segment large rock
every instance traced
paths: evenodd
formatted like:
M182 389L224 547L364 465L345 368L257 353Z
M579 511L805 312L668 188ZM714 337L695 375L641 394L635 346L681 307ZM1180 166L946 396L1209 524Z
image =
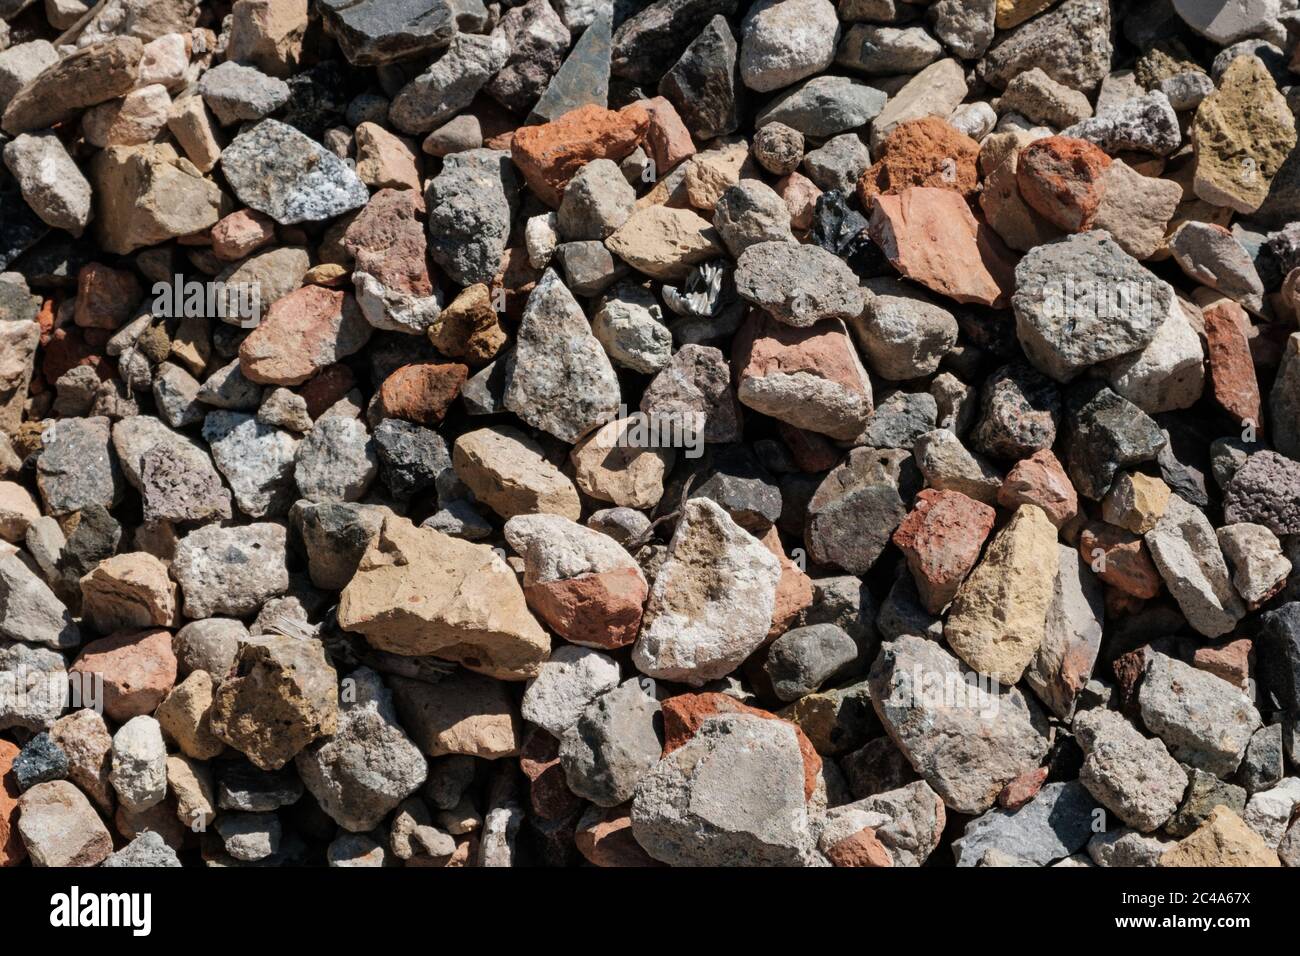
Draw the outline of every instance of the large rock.
M1009 686L1018 683L1044 639L1058 568L1057 531L1041 508L1028 504L1018 507L1010 520L994 537L981 562L958 589L944 629L945 640L968 666Z
M98 865L113 852L112 837L84 794L68 781L56 780L32 786L19 800L19 815L17 828L33 864L42 867L85 867Z
M53 63L28 82L8 100L0 124L6 132L14 135L63 123L74 118L85 108L125 95L135 86L144 46L135 36L122 36L87 46Z
M1066 0L1045 15L1037 17L1002 36L988 51L978 66L979 77L1002 89L1017 75L1034 68L1042 69L1050 78L1072 89L1092 92L1110 72L1112 54L1110 4L1102 0Z
M289 588L289 575L286 564L286 530L283 525L263 522L240 527L224 528L214 524L197 529L179 540L171 571L181 588L184 616L194 619L223 615L242 617L256 613L266 600L284 593Z
M704 497L688 500L668 548L667 559L655 578L632 659L640 671L652 676L698 686L731 672L764 641L770 628L781 564L758 540L738 526L719 505Z
M634 558L614 539L557 515L537 514L512 517L504 528L506 540L524 561L524 593L528 603L546 625L570 642L592 647L615 648L632 642L636 637L649 588L644 575Z
M295 766L304 783L326 814L346 830L363 833L378 826L386 815L423 783L427 774L426 760L398 723L391 693L377 673L363 666L344 678L344 688L351 691L341 697L337 730L332 737L311 744L295 757Z
M17 640L61 650L75 647L81 643L80 629L68 609L43 580L35 574L17 554L8 554L0 558L0 639Z
M247 206L269 216L282 225L330 219L363 206L369 200L369 191L353 170L338 157L298 130L278 120L266 119L238 135L222 152L222 170L235 195Z
M1147 729L1159 736L1179 761L1224 778L1237 771L1254 732L1263 724L1260 715L1243 691L1215 675L1159 653L1150 652L1138 696L1141 717Z
M212 733L242 753L261 770L278 770L315 739L335 734L338 730L339 698L337 675L319 642L276 635L263 635L241 646L233 674L221 683L214 698L210 716Z
M1091 709L1079 713L1072 722L1075 735L1086 756L1078 780L1097 801L1113 813L1124 823L1142 832L1150 832L1165 823L1179 807L1188 784L1188 774L1169 753L1161 741L1145 737L1120 713L1104 709Z
M502 268L502 260L518 200L518 184L508 154L502 150L473 149L444 157L442 172L428 181L425 190L425 203L428 209L429 257L459 284L490 283Z
M530 614L513 571L492 549L411 524L408 518L388 517L358 566L356 574L341 595L338 612L339 627L363 634L379 650L410 656L433 655L461 662L467 667L506 681L532 678L550 650L550 639Z
M478 499L506 519L523 514L543 513L560 515L577 521L582 509L576 488L568 478L545 458L541 446L516 429L505 426L475 430L461 435L453 445L452 458L456 474Z
M173 147L164 142L134 146L111 146L97 154L91 164L91 178L96 198L95 217L98 240L107 251L123 254L209 229L217 223L229 200L213 181L202 176L193 164L179 156Z
M1246 610L1232 584L1213 526L1201 510L1174 493L1170 498L1167 508L1154 527L1143 536L1152 558L1164 581L1192 628L1209 638L1229 633L1245 615Z
M1092 836L1094 800L1076 780L1047 784L1028 803L1014 810L994 809L967 824L963 836L953 843L957 866L978 866L988 850L999 850L1033 865L1046 866L1082 849Z
M606 353L591 331L591 326L576 300L554 270L548 269L529 295L517 336L517 344L508 361L504 405L528 424L544 430L566 442L573 443L598 426L618 415L619 383Z
M653 680L631 678L616 688L598 697L584 709L576 722L562 734L559 756L569 790L599 806L614 807L632 798L642 777L659 761L663 747L657 727L660 710Z
M904 635L884 645L870 672L871 701L887 732L915 770L932 786L949 808L961 813L976 814L990 808L1005 785L1025 772L1036 768L1048 749L1047 724L1039 708L1015 688L1003 689L968 671L937 643L914 635Z
M907 512L900 489L900 483L909 467L908 454L902 451L855 448L842 463L829 472L809 500L803 536L811 558L818 563L834 565L854 574L864 574L874 565Z
M691 739L659 762L641 781L632 804L632 829L638 843L655 859L678 866L796 866L814 864L813 833L804 791L804 765L795 730L787 723L744 714L722 714L706 719Z
M349 63L358 67L368 67L409 59L446 46L457 33L456 14L458 6L445 0L321 0L316 5L328 31L338 43Z

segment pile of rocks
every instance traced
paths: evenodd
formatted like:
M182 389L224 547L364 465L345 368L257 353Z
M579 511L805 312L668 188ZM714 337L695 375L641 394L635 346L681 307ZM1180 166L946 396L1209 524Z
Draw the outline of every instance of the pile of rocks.
M1300 347L1300 84L1297 0L501 0L98 0L6 0L0 12L0 865L544 865L1073 866L1300 865Z

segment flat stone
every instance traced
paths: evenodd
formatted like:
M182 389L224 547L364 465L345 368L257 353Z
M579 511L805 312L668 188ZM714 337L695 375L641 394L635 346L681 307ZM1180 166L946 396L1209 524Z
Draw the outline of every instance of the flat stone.
M760 127L772 122L781 122L810 137L825 139L864 125L878 116L885 107L887 97L885 93L865 83L838 76L822 75L808 80L798 87L777 96L755 119L755 126Z
M387 517L341 597L338 614L340 628L360 633L377 649L406 656L433 655L462 662L465 666L504 680L523 680L533 676L549 651L550 640L528 611L514 573L491 548L456 539L427 528L417 528L407 518Z
M84 47L49 65L8 98L0 126L11 135L49 127L75 118L83 109L126 94L135 85L139 63L143 53L143 44L134 36L121 36Z
M519 514L540 513L559 514L576 521L581 512L581 505L572 482L544 458L540 447L521 432L505 426L464 433L458 438L453 448L453 463L457 474L482 502L507 519Z
M873 566L888 544L891 536L908 511L899 488L907 453L902 451L859 448L852 450L846 460L827 475L809 501L804 536L809 555L816 562L836 566L854 574L863 574Z
M336 40L350 64L360 67L380 65L415 57L446 46L456 33L456 7L445 0L409 0L396 4L373 0L354 2L347 0L323 0L320 11L329 32Z

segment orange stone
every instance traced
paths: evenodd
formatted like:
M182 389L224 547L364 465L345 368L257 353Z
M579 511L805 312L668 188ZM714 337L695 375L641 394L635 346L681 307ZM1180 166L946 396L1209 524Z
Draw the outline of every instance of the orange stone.
M773 641L791 627L806 608L812 604L814 596L812 580L785 554L777 527L771 526L761 539L761 543L780 561L781 573L778 582L771 627L766 640Z
M876 836L874 829L870 827L865 828L839 842L826 851L826 856L835 867L892 867L892 855Z
M696 148L688 131L672 103L663 96L655 97L640 101L636 105L644 109L649 115L650 120L645 139L645 147L654 163L657 176L662 176L696 152Z
M1237 686L1244 688L1247 684L1250 671L1250 659L1253 649L1252 640L1245 638L1240 638L1223 644L1198 648L1194 651L1192 663L1196 667L1211 673Z
M1021 195L1032 208L1057 227L1070 232L1089 229L1100 204L1104 190L1103 175L1112 162L1108 155L1090 142L1069 137L1055 136L1034 141L1020 151L1017 162L1016 178Z
M387 377L379 390L385 416L399 418L427 426L435 426L441 423L451 402L456 398L468 376L468 367L458 363L439 364L422 363L402 366Z
M997 802L1002 808L1010 810L1018 809L1030 801L1038 793L1045 782L1049 771L1049 767L1043 766L1021 774L1009 782L998 795Z
M632 831L630 813L627 806L603 810L600 817L576 830L574 840L578 850L588 862L600 867L656 867L664 865L648 855L635 839Z
M515 131L511 147L512 159L531 188L548 205L558 208L564 188L580 168L593 159L606 158L617 162L634 151L649 129L650 117L646 110L634 104L618 112L589 104L564 114L549 123L522 127Z
M1049 449L1043 449L1016 463L1008 473L998 492L998 503L1013 509L1023 503L1034 504L1042 508L1053 525L1060 528L1075 518L1078 512L1078 499L1077 494L1057 457Z
M959 492L947 490L924 489L917 495L913 509L903 520L892 536L893 543L904 553L923 604L930 613L937 614L950 603L962 582L978 560L985 540L992 529L996 515L994 509Z
M151 715L176 682L177 664L169 631L159 629L133 632L121 632L86 644L69 670L70 674L85 675L87 689L95 674L103 678L104 715L120 724L136 716Z
M20 752L20 748L6 740L0 739L0 867L15 866L27 859L27 852L17 828L20 793L12 767Z
M863 208L869 210L878 195L896 193L913 186L924 186L956 191L968 200L974 199L978 189L978 157L980 148L977 142L937 117L926 117L899 124L885 139L876 162L862 174L858 183L858 195Z
M1243 425L1249 420L1257 430L1262 427L1261 400L1247 333L1249 320L1241 306L1229 299L1219 299L1202 309L1214 395L1219 404Z
M302 287L277 300L271 306L264 321L251 331L239 347L240 369L246 378L255 383L290 386L302 383L322 369L359 350L368 340L372 332L352 294L315 285Z
M1080 554L1102 581L1136 598L1147 599L1155 597L1160 592L1161 578L1141 538L1123 529L1100 522L1094 522L1085 527L1080 534L1077 546Z
M954 190L929 187L912 187L895 194L877 196L869 222L869 234L900 274L958 302L1004 308L1014 284L1012 255L1000 239L984 222L977 220L965 200Z
M609 649L628 645L636 639L648 590L647 582L630 567L544 583L527 584L524 589L527 604L555 632L573 643Z

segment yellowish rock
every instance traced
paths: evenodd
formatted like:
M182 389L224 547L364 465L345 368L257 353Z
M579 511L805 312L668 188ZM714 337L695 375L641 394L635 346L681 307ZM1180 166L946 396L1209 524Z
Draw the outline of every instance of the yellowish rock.
M1196 111L1191 132L1196 158L1194 192L1202 200L1246 214L1256 211L1266 199L1272 179L1297 142L1295 119L1261 59L1247 54L1234 59L1220 78L1219 89L1205 98Z
M523 680L533 677L550 652L550 638L529 612L515 573L493 548L447 536L433 529L418 528L404 517L389 516L359 563L356 574L342 592L337 614L340 627L363 634L371 645L382 651L411 656L433 655L462 663L465 667L502 680Z
M190 673L185 680L171 690L158 707L154 715L166 736L175 742L184 754L199 760L207 760L219 755L226 746L211 730L210 717L216 682L206 671L197 670Z
M82 614L102 633L172 625L177 620L177 587L169 578L167 566L154 555L142 551L115 555L102 561L80 581L82 596Z
M996 0L995 26L999 30L1007 30L1016 26L1052 6L1057 0Z
M1171 493L1170 489L1163 480L1139 472L1122 474L1114 483L1102 502L1102 516L1106 522L1126 529L1135 534L1144 534L1154 528L1167 509Z
M718 235L710 223L693 211L662 206L652 206L635 211L621 227L606 239L606 245L612 252L639 272L661 281L679 280L685 277L693 266L716 257L722 253Z
M166 759L167 783L176 800L177 816L181 823L195 832L202 832L216 817L216 795L210 768L204 763L182 754L171 754Z
M453 464L456 474L470 489L478 500L486 504L506 520L517 515L539 513L557 514L577 521L581 515L581 503L573 483L543 456L541 447L521 432L511 427L481 428L460 436L453 445Z
M1035 655L1044 637L1047 613L1052 602L1059 563L1056 529L1041 508L1025 503L1016 510L1008 524L997 533L978 566L963 583L955 596L944 631L945 640L967 665L1008 685L1016 684Z
M1248 827L1240 817L1226 806L1216 806L1204 823L1194 832L1180 841L1160 857L1159 867L1281 867L1276 851L1257 833Z

